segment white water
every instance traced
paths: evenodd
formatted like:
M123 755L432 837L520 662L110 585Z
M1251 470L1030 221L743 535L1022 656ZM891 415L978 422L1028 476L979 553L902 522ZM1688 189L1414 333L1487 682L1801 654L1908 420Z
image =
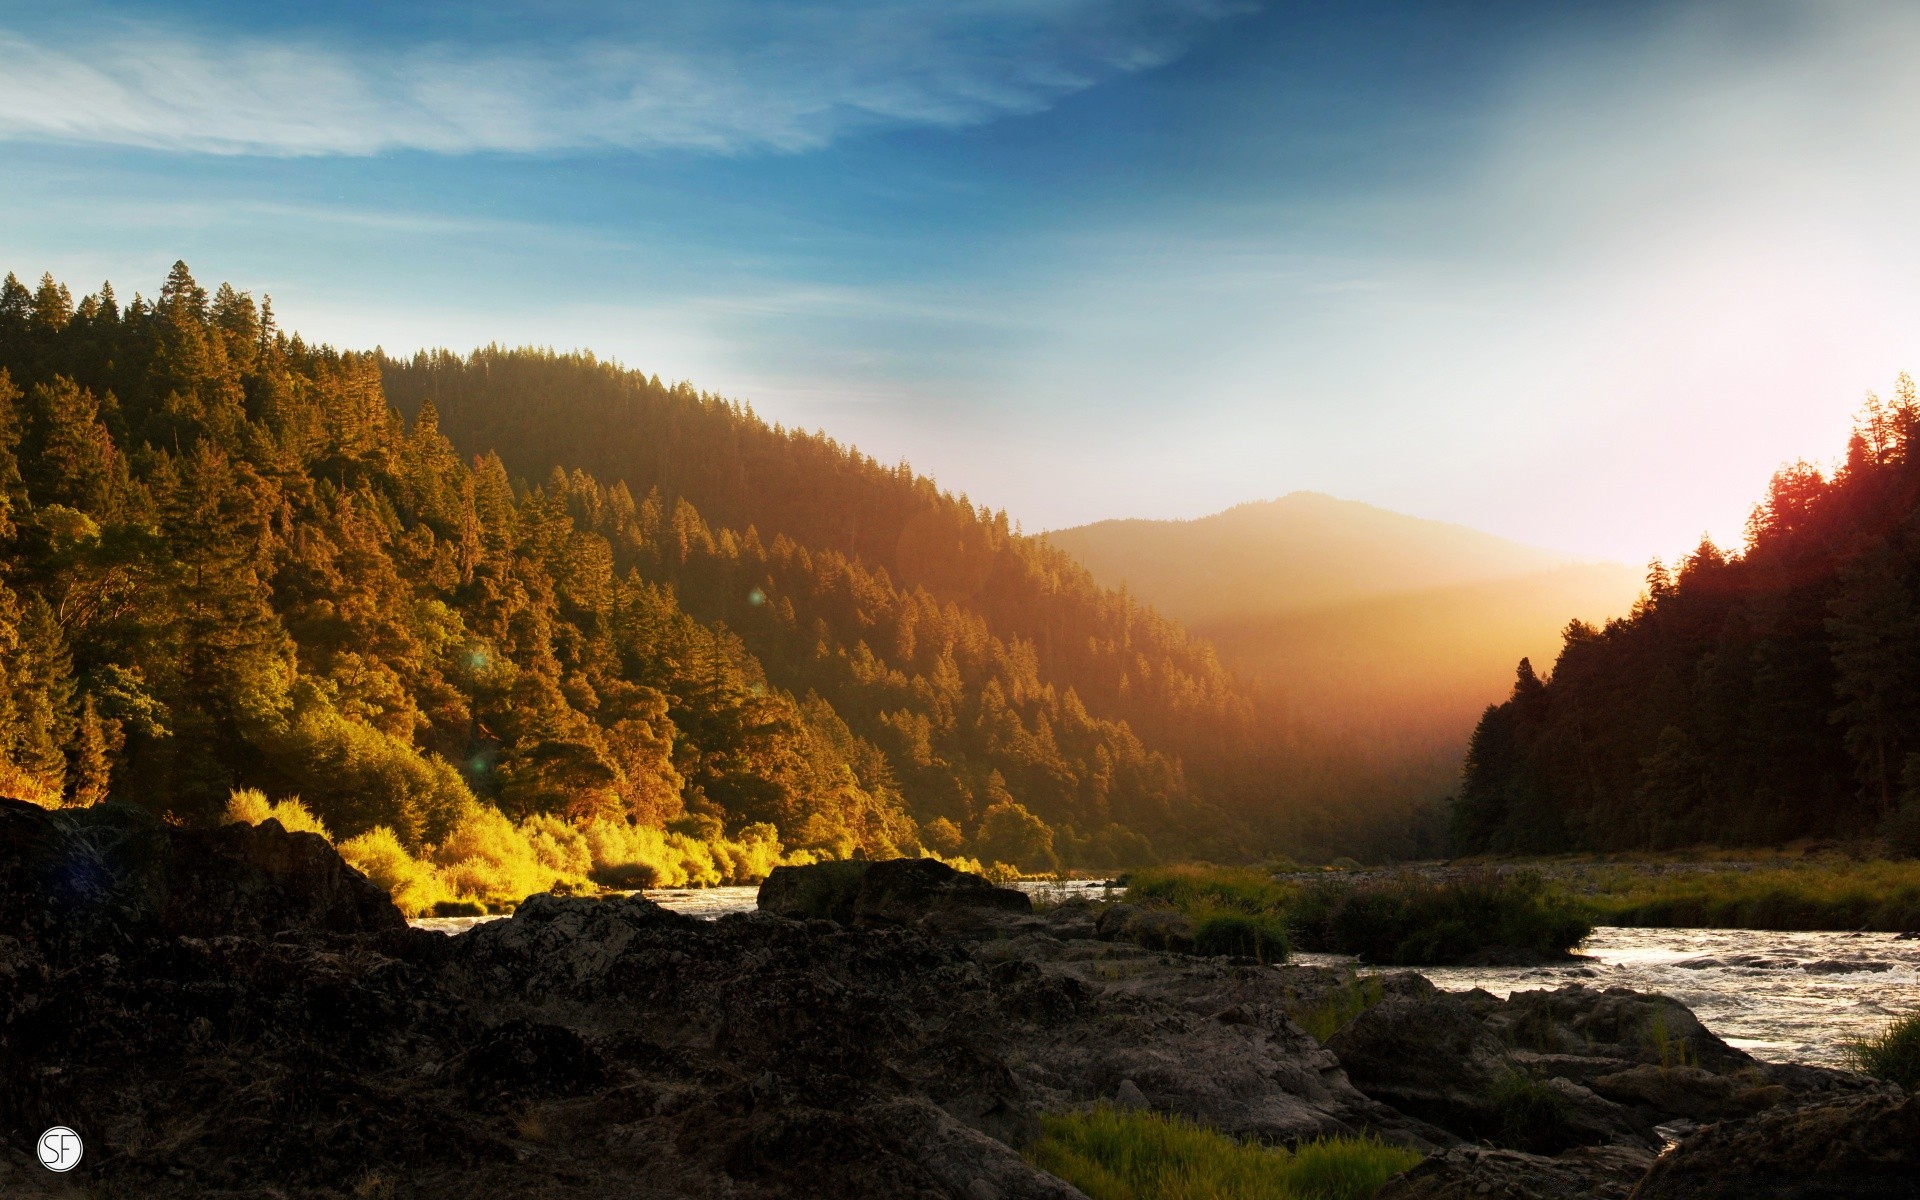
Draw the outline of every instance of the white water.
M1875 1033L1894 1017L1920 1010L1920 942L1880 933L1779 933L1743 930L1601 928L1581 944L1579 961L1544 967L1420 968L1439 988L1454 992L1479 987L1504 998L1515 991L1556 988L1576 981L1597 989L1620 987L1668 995L1690 1007L1709 1028L1733 1045L1763 1059L1843 1066L1845 1042ZM742 886L695 889L659 889L644 894L666 907L705 919L754 910L758 888ZM1078 893L1100 898L1104 885L1096 881L1062 885L1046 882L1019 884L1028 893L1052 899ZM419 918L414 925L455 934L497 917ZM1300 954L1295 962L1318 965L1352 965L1352 959L1334 955Z
M1894 934L1600 927L1579 947L1582 961L1543 968L1418 968L1440 988L1455 992L1480 987L1503 998L1515 991L1555 988L1577 982L1598 989L1621 987L1667 995L1690 1007L1708 1028L1733 1045L1761 1059L1842 1066L1846 1041L1877 1033L1891 1018L1920 1010L1920 940L1899 940ZM1302 954L1294 961L1330 965L1352 963L1342 956Z

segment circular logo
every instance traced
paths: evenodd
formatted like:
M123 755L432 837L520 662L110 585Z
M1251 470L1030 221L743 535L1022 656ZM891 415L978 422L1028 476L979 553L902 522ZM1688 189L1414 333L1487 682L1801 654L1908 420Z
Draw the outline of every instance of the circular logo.
M57 1126L48 1129L41 1135L37 1148L40 1162L49 1170L57 1172L66 1172L78 1165L83 1155L82 1139L70 1128Z

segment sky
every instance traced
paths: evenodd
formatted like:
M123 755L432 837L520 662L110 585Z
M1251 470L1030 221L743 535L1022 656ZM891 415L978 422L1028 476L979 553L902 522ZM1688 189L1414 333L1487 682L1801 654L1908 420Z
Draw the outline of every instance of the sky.
M281 324L313 339L392 352L501 343L580 348L747 402L768 419L823 430L886 462L902 460L1037 531L1111 517L1194 517L1250 500L1315 489L1588 557L1677 557L1706 533L1731 546L1772 471L1790 460L1833 461L1865 395L1920 367L1920 71L1920 6L1784 2L1258 3L1253 0L697 0L265 5L214 0L117 4L0 5L0 270L152 295L173 261L273 300Z

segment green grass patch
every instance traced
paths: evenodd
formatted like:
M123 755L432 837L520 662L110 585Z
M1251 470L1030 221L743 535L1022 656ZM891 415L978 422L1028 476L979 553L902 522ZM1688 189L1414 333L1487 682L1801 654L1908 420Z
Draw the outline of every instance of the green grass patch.
M1284 912L1302 890L1296 885L1279 883L1262 869L1183 864L1136 869L1126 879L1126 898L1131 903L1160 904L1193 915L1218 912L1236 912L1248 915L1270 915Z
M1331 1138L1303 1144L1293 1150L1243 1143L1178 1117L1102 1107L1089 1112L1044 1117L1044 1135L1027 1150L1028 1160L1079 1188L1093 1200L1363 1200L1372 1196L1393 1176L1420 1162L1421 1154L1371 1138Z
M1487 869L1436 881L1412 875L1360 884L1316 883L1305 888L1289 914L1295 944L1304 949L1353 954L1369 963L1399 965L1455 964L1496 949L1552 956L1567 953L1591 932L1593 924L1583 909L1529 872L1497 873Z
M1599 881L1584 900L1600 924L1646 927L1742 928L1781 931L1870 930L1889 932L1920 931L1920 862L1817 861L1809 864L1744 870L1698 871L1652 876L1624 873Z
M1259 869L1185 865L1137 870L1129 879L1127 901L1179 909L1200 925L1230 915L1262 919L1293 948L1355 955L1372 964L1425 965L1462 962L1494 947L1553 956L1567 952L1592 930L1585 910L1529 872L1474 871L1437 881L1414 875L1358 881L1329 877L1308 882L1278 881ZM1230 925L1245 937L1246 924Z
M1914 1013L1894 1021L1877 1036L1852 1043L1847 1047L1848 1057L1857 1070L1896 1083L1910 1092L1920 1091L1920 1013Z

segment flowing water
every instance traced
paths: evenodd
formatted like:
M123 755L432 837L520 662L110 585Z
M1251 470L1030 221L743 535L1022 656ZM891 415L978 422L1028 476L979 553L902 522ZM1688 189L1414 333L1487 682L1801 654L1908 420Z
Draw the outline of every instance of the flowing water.
M1601 927L1580 948L1582 959L1564 964L1530 968L1472 967L1420 969L1441 989L1458 992L1478 987L1505 998L1513 992L1582 983L1597 989L1620 987L1668 995L1690 1007L1709 1028L1733 1045L1763 1059L1843 1066L1846 1042L1878 1032L1891 1018L1920 1010L1920 942L1891 934ZM666 907L705 919L754 910L757 887L649 890L645 895ZM1101 898L1104 884L1081 881L1069 884L1037 882L1018 885L1038 898L1061 899L1078 894ZM494 916L416 919L414 925L456 934ZM1317 965L1353 965L1349 957L1301 953L1293 961Z
M1439 988L1454 992L1479 987L1505 998L1513 992L1582 983L1599 990L1616 986L1664 994L1688 1005L1708 1028L1731 1044L1765 1060L1844 1066L1846 1042L1878 1032L1894 1017L1920 1010L1920 940L1902 940L1895 934L1599 927L1580 947L1581 962L1529 968L1465 967L1420 968ZM1295 961L1325 965L1351 964L1343 956L1302 954Z

